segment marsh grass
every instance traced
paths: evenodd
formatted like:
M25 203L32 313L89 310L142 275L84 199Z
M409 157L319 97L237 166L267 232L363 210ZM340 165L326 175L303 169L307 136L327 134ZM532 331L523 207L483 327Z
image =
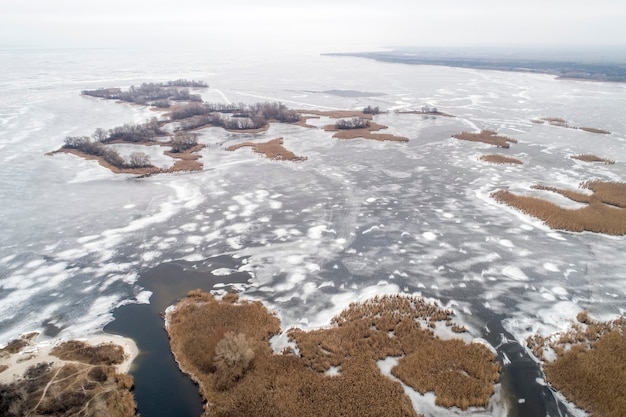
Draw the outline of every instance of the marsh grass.
M550 125L560 127L572 129L577 129L591 133L602 134L611 134L611 132L606 130L597 128L589 127L578 127L570 124L569 122L562 118L554 117L546 117L544 118L534 119L530 121L536 124L542 124L546 123Z
M325 126L324 129L331 132L336 132L333 136L333 138L347 140L361 138L382 141L386 141L407 142L409 138L386 133L373 133L388 128L387 126L370 121L367 127L355 129L338 129L335 124Z
M489 154L487 155L482 155L480 158L481 161L493 163L498 164L516 164L520 165L524 163L521 160L497 154Z
M573 155L569 158L580 160L586 162L600 162L606 164L615 164L615 161L604 158L591 154L581 154L577 155Z
M498 135L496 131L490 130L482 130L480 133L463 132L453 135L454 138L461 140L471 141L476 142L480 142L493 145L504 148L509 148L511 143L517 143L517 139L510 138L502 135Z
M569 399L595 416L610 417L620 417L626 414L626 354L626 317L622 316L615 320L607 322L594 321L585 313L580 313L577 318L580 323L575 323L566 331L545 337L537 335L528 338L527 343L536 356L543 361L545 375L548 381ZM547 360L547 352L554 352L557 359Z
M445 322L452 319L452 312L416 297L393 296L377 297L362 303L353 304L333 319L330 327L309 331L294 328L288 331L288 336L298 349L285 349L282 354L274 354L269 345L269 338L280 331L278 320L259 302L239 301L230 294L226 300L219 300L209 294L195 291L180 302L167 319L172 349L182 368L199 382L203 397L208 400L204 415L231 416L255 415L260 416L417 416L400 384L381 374L376 362L389 356L402 358L392 373L421 392L435 391L438 404L466 408L473 405L484 406L493 392L493 384L498 379L499 367L492 352L480 344L467 344L460 340L440 340L426 324L430 322ZM429 381L422 380L418 357L432 356L429 365L433 373ZM227 384L220 383L220 366L235 378L227 378ZM340 373L332 376L325 373L332 366L340 367ZM209 360L213 367L201 366Z
M551 228L576 232L588 231L612 235L626 235L626 183L614 182L605 182L594 180L581 183L581 188L591 190L591 195L571 190L565 190L536 184L533 188L557 193L573 201L586 204L586 206L578 209L566 209L552 202L536 197L518 195L505 190L498 190L490 195L499 202L515 208L527 214L540 219Z
M243 147L252 147L254 152L265 155L268 159L275 160L302 161L308 159L305 157L297 156L292 152L286 149L283 145L283 138L281 137L262 143L246 142L230 146L226 149L229 151L234 151Z

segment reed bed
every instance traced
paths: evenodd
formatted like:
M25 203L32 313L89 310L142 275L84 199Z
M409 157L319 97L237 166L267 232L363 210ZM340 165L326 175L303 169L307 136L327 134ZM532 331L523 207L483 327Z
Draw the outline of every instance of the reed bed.
M589 195L571 190L564 190L552 187L537 185L532 188L558 193L574 201L588 204L580 209L565 209L556 204L537 197L517 195L505 190L498 190L490 195L499 202L515 208L527 214L540 219L551 228L576 232L588 231L612 235L626 235L626 183L614 182L605 182L594 180L581 183L581 188L591 190L593 194Z
M333 138L347 140L361 138L381 141L385 141L408 142L408 138L386 133L372 133L389 128L387 126L373 122L369 122L368 126L360 129L338 129L335 124L325 126L324 130L332 132L336 132L333 136Z
M577 129L585 131L590 133L603 134L611 134L611 132L606 130L597 128L589 127L578 127L570 124L569 122L562 118L554 117L546 117L544 118L534 119L530 122L537 124L542 124L546 123L550 125L560 127L572 129Z
M509 164L520 165L524 163L521 160L497 154L490 154L486 155L482 155L480 158L481 161L498 164Z
M581 313L577 316L579 323L575 323L566 331L545 337L536 335L527 339L528 346L543 363L544 371L548 382L565 395L568 399L594 416L609 417L620 417L625 415L626 409L626 341L626 317L622 316L615 320L607 322L594 321L585 313ZM547 360L548 352L553 352L557 357L553 360Z
M454 138L461 140L471 141L476 142L480 142L493 145L504 148L509 148L511 143L517 143L517 139L510 138L502 135L498 135L495 131L485 129L478 133L463 132L453 135Z
M234 151L243 147L252 147L254 152L265 155L269 159L274 160L303 161L307 159L307 157L297 156L292 152L283 147L283 138L280 137L263 143L246 142L230 146L226 149L229 151Z
M586 162L600 162L606 164L615 164L615 161L604 158L591 154L577 154L579 155L574 155L570 156L570 158Z
M392 373L419 390L435 391L439 405L464 407L485 405L493 391L493 384L498 379L499 367L492 352L480 344L467 344L459 340L440 340L425 323L432 321L445 322L451 319L453 313L416 297L386 296L354 304L333 319L330 327L306 332L300 329L290 329L288 335L298 351L288 348L281 354L274 354L268 343L270 336L279 332L278 320L258 302L238 301L234 295L221 300L197 290L181 301L169 316L168 325L172 348L182 368L200 383L202 394L207 401L205 415L230 416L248 415L265 416L341 416L348 415L371 416L417 416L410 400L405 394L401 385L380 373L376 361L391 356L401 357ZM425 369L415 362L420 355L432 356L429 365L433 375L426 385L419 374ZM336 366L341 372L332 376L325 372Z

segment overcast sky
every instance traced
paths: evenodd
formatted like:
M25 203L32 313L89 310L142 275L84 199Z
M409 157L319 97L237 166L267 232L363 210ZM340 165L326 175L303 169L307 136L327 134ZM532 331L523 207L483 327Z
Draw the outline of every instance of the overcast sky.
M235 48L267 47L273 49L290 49L301 47L314 51L368 50L391 45L480 45L484 44L551 45L623 45L626 41L626 0L563 1L559 0L520 0L513 2L505 0L377 0L312 0L304 1L272 0L268 1L236 0L99 0L0 0L0 47L137 47L160 44L168 46L183 43L190 46L218 44Z

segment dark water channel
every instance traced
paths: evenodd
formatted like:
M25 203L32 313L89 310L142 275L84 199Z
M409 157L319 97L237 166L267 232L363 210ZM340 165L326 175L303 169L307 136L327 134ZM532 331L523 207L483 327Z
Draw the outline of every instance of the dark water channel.
M250 278L247 273L234 273L230 275L217 277L211 274L208 269L224 268L235 269L240 266L239 261L227 256L221 256L198 263L176 262L162 264L141 274L138 284L153 293L149 304L133 304L120 307L114 311L115 320L105 327L104 331L132 338L137 344L140 352L133 364L130 373L135 379L134 395L138 406L138 412L143 417L197 417L202 414L203 404L198 388L190 378L179 370L170 349L168 336L164 328L163 315L167 307L174 304L190 290L198 288L209 292L217 283L245 283Z
M129 304L116 309L114 313L115 320L105 327L104 331L132 338L137 343L140 353L136 359L130 372L136 381L134 393L138 406L138 411L142 417L197 417L202 414L203 404L198 388L189 377L180 371L171 352L168 337L164 327L163 315L167 307L174 304L190 290L198 288L209 292L218 283L231 284L248 282L249 274L237 272L226 276L215 276L208 271L220 268L236 269L241 265L239 260L226 256L218 256L199 263L179 262L164 263L141 274L138 284L153 293L149 304ZM538 365L502 326L503 316L496 316L476 305L476 313L486 324L484 338L498 350L498 358L503 366L501 381L504 395L507 399L508 417L569 416L567 409L555 396L549 387L538 383L543 376Z

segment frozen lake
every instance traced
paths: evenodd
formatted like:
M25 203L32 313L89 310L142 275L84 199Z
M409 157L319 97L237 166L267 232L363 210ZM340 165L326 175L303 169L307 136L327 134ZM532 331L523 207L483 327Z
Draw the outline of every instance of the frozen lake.
M315 56L231 58L209 54L168 55L108 50L0 52L0 293L0 346L25 331L40 330L66 338L84 336L104 328L118 305L148 301L150 294L136 282L140 273L169 260L199 261L222 254L245 260L240 270L251 273L248 284L238 286L246 296L262 300L278 313L285 329L294 325L309 328L325 325L351 302L386 292L420 294L452 308L474 337L488 339L494 346L524 341L529 334L560 330L583 309L597 319L610 319L626 311L626 258L623 254L624 237L553 231L537 220L496 203L488 194L500 188L525 193L533 183L571 189L588 179L624 181L626 174L626 84L555 80L551 76L383 63L352 58ZM199 130L204 171L161 175L139 179L129 175L114 175L94 162L67 155L43 156L61 146L66 136L90 135L97 127L108 128L153 117L156 113L145 108L80 96L80 90L122 86L181 78L204 80L211 88L200 91L205 101L229 103L279 101L294 109L361 109L368 105L395 110L418 110L426 103L458 117L425 118L419 115L390 113L377 116L375 121L390 126L389 132L410 138L408 143L332 139L332 133L290 125L272 125L266 133L238 135L215 128ZM248 148L228 153L225 147L245 140L264 141L282 136L286 148L309 159L300 163L276 162L261 158ZM520 141L505 152L484 144L453 140L452 133L490 128ZM559 116L574 124L610 130L609 136L529 122L533 118ZM524 161L520 166L491 165L477 160L482 154L501 152ZM614 165L587 164L568 157L589 152L617 161ZM368 98L354 94L333 94L333 89L377 93ZM491 334L504 328L514 339ZM488 415L500 415L497 406Z

